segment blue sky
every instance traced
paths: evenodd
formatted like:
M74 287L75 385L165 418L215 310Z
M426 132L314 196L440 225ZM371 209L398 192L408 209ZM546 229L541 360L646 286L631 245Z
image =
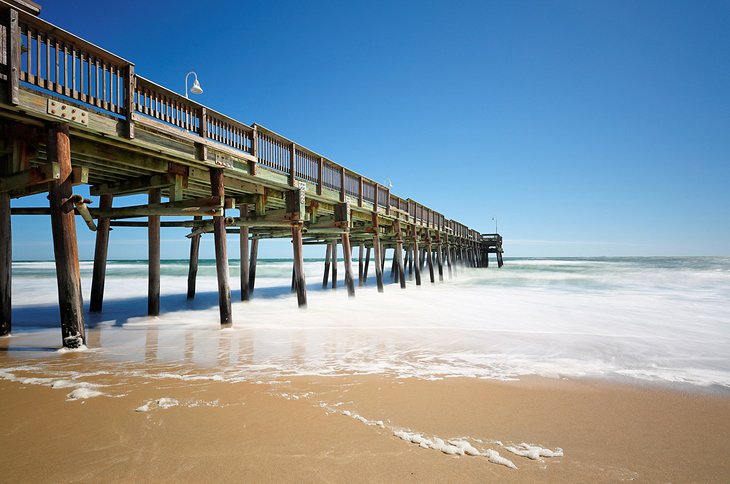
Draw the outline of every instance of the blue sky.
M185 73L195 69L206 92L195 99L244 122L262 124L378 181L392 180L394 193L412 198L486 233L493 231L496 216L508 256L663 255L730 255L730 2L645 1L309 2L108 2L77 0L70 2L43 2L43 18L134 62L140 75L182 93ZM50 223L46 218L14 217L14 259L51 258ZM111 236L110 257L146 258L144 229L116 229ZM165 258L187 257L188 247L181 230L164 230ZM79 223L81 258L93 257L93 235ZM262 243L263 256L289 256L289 243ZM43 197L16 201L14 206L46 204ZM206 240L202 256L212 255L212 241ZM308 248L307 256L318 256L324 250ZM237 246L231 239L231 258L238 257Z

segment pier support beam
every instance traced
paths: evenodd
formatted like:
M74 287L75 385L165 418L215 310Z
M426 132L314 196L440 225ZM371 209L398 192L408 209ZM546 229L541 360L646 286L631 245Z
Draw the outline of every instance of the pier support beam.
M449 242L449 238L447 233L445 242L446 244L446 259L449 279L453 278L452 277L452 252L451 245Z
M12 328L11 292L12 256L11 217L11 209L9 192L0 192L0 336L4 336L10 333Z
M187 299L194 299L196 290L196 281L198 268L199 250L201 234L197 234L191 238L190 247L190 255L188 276L187 285ZM198 221L202 220L202 216L195 216L194 220Z
M371 255L371 248L367 246L366 251L365 262L363 278L363 285L367 282L369 267Z
M358 276L359 274L358 283L359 286L363 286L365 282L364 279L364 243L361 242L359 245L358 258Z
M322 286L323 289L326 289L328 285L329 279L330 264L331 252L332 247L330 242L326 242L326 253L324 263L324 272Z
M60 175L59 179L49 183L49 195L55 262L56 268L63 346L69 348L77 348L86 343L85 333L82 296L74 211L70 201L72 193L72 174L69 129L67 125L54 124L49 131L47 150L48 163L58 163Z
M148 315L154 316L159 315L160 309L160 215L149 215L148 220ZM149 190L148 195L148 201L149 205L158 205L161 201L160 188L154 188Z
M294 283L299 307L306 307L307 303L306 284L305 282L304 267L302 245L302 223L292 224L292 237L294 264Z
M105 217L100 217L97 222L95 249L89 312L101 312L103 304L103 300L105 283L105 277L107 261L110 226L110 219ZM113 195L109 194L100 195L99 209L110 209L112 205Z
M376 227L373 235L374 263L376 275L377 290L381 293L383 292L383 280L382 251L382 246L379 238L379 234Z
M216 262L216 269L218 286L220 318L221 325L225 327L232 325L231 295L229 281L229 271L227 253L227 247L225 221L225 217L213 216L214 226L213 228ZM210 168L211 195L215 197L224 197L224 180L223 169L217 168Z
M414 267L415 265L415 277L416 285L420 286L422 282L421 277L421 271L419 265L419 256L418 237L418 233L416 228L414 226L413 235L414 235L413 240L413 259L415 262Z
M501 268L503 265L503 258L502 253L498 251L496 254L497 258L498 266L498 268Z
M258 253L259 238L255 237L251 241L251 245L249 269L249 295L253 294L255 286L256 272Z
M437 262L439 281L442 282L444 281L443 265L442 256L442 246L441 241L439 235L439 241L437 244L436 252Z
M250 300L249 287L249 231L249 226L242 226L240 230L240 273L241 295L241 300L246 301Z
M432 244L430 234L427 237L427 245L426 256L428 265L430 281L431 283L435 283L434 271L433 262L433 257Z
M403 259L403 238L400 224L400 220L395 222L396 234L396 241L395 256L400 283L400 288L405 289L406 287L406 282Z
M355 296L354 281L352 269L352 250L350 242L349 233L344 231L342 234L342 241L345 270L345 283L347 288L348 296L353 297Z
M333 239L332 244L331 256L332 288L336 290L337 284L337 241Z

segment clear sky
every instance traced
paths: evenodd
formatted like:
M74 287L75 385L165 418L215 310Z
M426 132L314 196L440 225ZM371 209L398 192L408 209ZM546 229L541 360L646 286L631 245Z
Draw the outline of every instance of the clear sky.
M244 122L261 124L384 184L390 177L394 193L419 201L482 232L492 232L497 217L507 256L664 255L730 255L730 1L437 1L360 2L278 1L124 1L43 1L43 18L136 63L137 73L182 94L186 72L196 70L205 92L195 100ZM14 259L52 259L49 217L14 217ZM116 229L111 235L110 258L146 258L145 229ZM183 231L163 230L163 258L187 257L188 247ZM81 258L93 257L93 236L79 219ZM289 256L291 246L283 243L261 243L262 256ZM43 197L14 201L14 206L47 204ZM212 256L212 240L206 240L200 256ZM231 258L238 257L237 244L230 242ZM307 256L318 256L324 249L308 249Z

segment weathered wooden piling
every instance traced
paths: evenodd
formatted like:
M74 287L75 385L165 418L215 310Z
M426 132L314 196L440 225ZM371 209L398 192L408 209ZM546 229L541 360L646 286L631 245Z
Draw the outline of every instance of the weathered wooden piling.
M97 222L95 249L89 312L100 312L102 309L104 292L110 228L110 219L107 217L100 217ZM109 208L112 206L113 195L109 194L104 194L100 196L99 208Z
M148 215L148 315L153 316L159 315L160 309L160 262L161 258L160 251L160 215ZM158 205L161 201L161 193L159 188L153 188L148 191L148 203L151 205Z
M11 304L12 280L11 276L12 272L12 248L11 225L11 209L9 192L0 192L0 337L10 333L12 329L12 313ZM0 171L5 167L0 166Z
M218 285L220 318L220 322L222 326L228 326L232 324L231 295L229 281L229 273L227 253L226 234L224 217L220 216L214 216L214 241L216 261L216 269ZM223 169L215 168L210 168L210 174L211 192L212 196L224 198L224 178Z
M68 124L54 123L49 130L47 149L48 163L58 163L59 171L59 178L49 183L49 198L59 301L63 347L78 348L86 343L84 321L83 306L75 222L73 207L69 203L72 193L72 176L71 155Z
M352 249L350 243L349 232L342 232L342 242L344 259L345 273L345 282L349 298L355 296L354 282L352 268L352 259L351 261Z
M326 242L326 251L324 263L324 273L323 277L322 288L325 289L328 287L330 267L331 261L330 262L332 246L330 242Z
M408 273L408 279L411 280L413 279L413 269L412 258L411 247L409 247L406 243L405 252L405 259L404 263L406 268L406 272Z
M427 244L426 254L429 272L430 282L435 283L434 271L433 262L433 255L431 238L429 233L426 240Z
M453 275L452 272L453 271L452 266L452 255L451 246L448 233L447 233L445 237L445 242L446 246L445 253L449 279L451 279Z
M249 287L249 226L242 226L240 230L240 273L241 295L241 300L246 301L250 300Z
M443 265L442 256L442 246L440 238L439 239L436 249L436 254L438 271L439 281L443 283L444 277Z
M418 234L417 230L414 226L413 233L413 239L412 246L413 258L415 261L414 267L415 273L415 281L417 286L420 286L422 284L421 275L421 271L419 265L419 257Z
M396 243L395 254L400 285L402 289L406 289L406 281L404 269L403 256L403 236L399 219L394 224L396 232Z
M378 292L382 293L384 289L383 282L383 267L382 263L383 259L382 254L382 246L379 237L379 233L376 225L373 235L374 263L376 275L376 280L377 288Z
M371 247L368 246L366 249L365 264L364 268L363 281L363 285L367 283L368 274L371 255Z
M197 234L192 236L190 240L190 248L189 267L187 283L187 299L191 299L195 298L197 273L198 272L199 254L200 241L201 235ZM195 216L193 220L198 221L202 220L202 216Z
M255 287L256 273L258 255L259 237L254 237L251 241L251 245L249 271L249 294L252 295Z
M360 242L359 246L358 255L358 285L363 286L365 282L364 279L364 243Z
M294 263L294 270L295 290L297 294L298 307L306 307L307 303L306 284L305 280L303 256L302 243L302 223L297 223L292 225L292 239Z
M337 241L333 239L332 243L331 258L331 265L332 287L335 290L337 286Z

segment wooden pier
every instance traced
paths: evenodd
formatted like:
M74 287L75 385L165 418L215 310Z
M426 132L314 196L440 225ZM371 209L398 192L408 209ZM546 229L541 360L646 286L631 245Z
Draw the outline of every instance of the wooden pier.
M293 241L292 289L300 307L308 304L302 252L303 244L322 244L327 249L323 287L336 287L338 252L344 257L345 283L349 297L355 295L352 249L357 248L357 285L366 284L372 264L378 289L382 293L386 252L391 249L393 277L404 289L415 273L415 285L422 285L422 272L427 265L430 284L456 275L460 267L488 267L491 252L502 266L502 238L497 234L482 234L414 200L401 198L384 186L262 126L244 124L135 74L136 65L39 18L40 8L30 0L0 0L0 271L0 336L11 332L11 214L51 216L63 344L72 348L86 343L76 232L77 215L84 223L78 230L95 230L96 239L90 311L102 311L107 253L111 227L146 227L149 244L148 314L159 314L160 283L160 228L189 227L190 261L187 298L194 298L200 236L214 234L221 325L232 325L230 280L228 275L227 234L238 236L241 250L241 300L249 300L254 294L259 240L288 237ZM11 209L11 199L48 192L48 206ZM148 204L131 206L123 204L125 195L147 194ZM88 185L96 203L73 193L78 185ZM161 220L168 216L187 217L183 220Z

